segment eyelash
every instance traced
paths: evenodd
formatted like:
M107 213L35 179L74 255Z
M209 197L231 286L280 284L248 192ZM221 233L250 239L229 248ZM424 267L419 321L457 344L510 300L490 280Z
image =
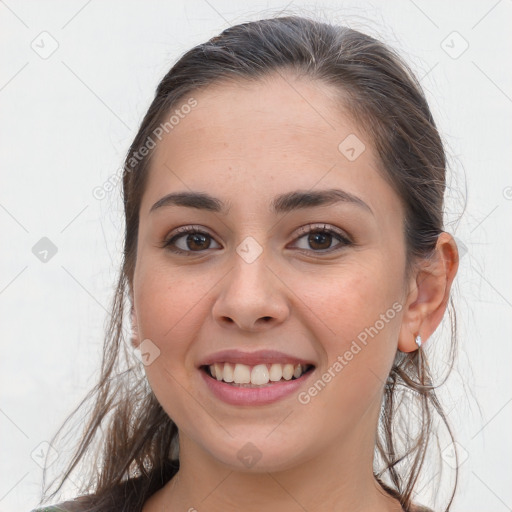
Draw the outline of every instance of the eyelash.
M353 245L353 243L346 235L339 231L332 228L328 228L326 224L319 224L301 227L298 231L296 240L313 233L325 233L331 235L341 243L326 250L316 250L298 249L300 252L307 253L313 252L319 254L329 253L338 251L348 246ZM176 230L176 231L169 239L165 240L161 247L166 249L174 253L189 256L203 252L205 251L186 251L179 249L172 248L172 245L179 239L188 234L201 234L213 239L211 235L197 226L185 226Z

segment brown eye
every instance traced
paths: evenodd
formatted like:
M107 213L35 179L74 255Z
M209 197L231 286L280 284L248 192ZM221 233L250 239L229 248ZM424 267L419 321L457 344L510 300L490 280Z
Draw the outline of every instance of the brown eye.
M332 241L332 235L328 233L324 232L316 232L308 235L308 242L313 249L324 250L329 249L331 245Z
M209 248L211 239L206 235L199 233L195 234L191 234L187 235L186 240L186 245L190 250L194 251L201 250Z
M347 246L352 245L351 241L347 235L332 228L328 228L325 224L318 226L310 226L304 227L299 230L300 235L297 239L296 245L299 249L311 252L322 253L333 252L342 249Z
M213 248L221 248L208 233L199 230L191 226L178 229L178 234L172 235L168 241L164 242L163 247L175 253L188 255L194 252L201 252ZM217 245L216 247L212 247L212 243Z

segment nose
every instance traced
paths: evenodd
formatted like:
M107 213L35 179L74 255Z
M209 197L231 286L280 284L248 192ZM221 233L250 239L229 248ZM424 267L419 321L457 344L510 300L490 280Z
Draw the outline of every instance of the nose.
M286 288L273 271L266 263L262 256L252 263L248 263L235 254L235 261L232 269L221 282L222 286L214 304L212 311L215 321L225 328L237 328L247 331L259 332L276 326L284 322L290 313L289 302L286 295Z

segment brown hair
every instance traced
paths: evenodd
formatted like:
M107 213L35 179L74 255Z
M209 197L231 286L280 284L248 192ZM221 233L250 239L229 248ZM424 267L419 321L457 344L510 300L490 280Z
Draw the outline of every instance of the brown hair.
M153 101L128 152L123 173L123 194L125 217L124 257L105 340L100 380L62 425L55 437L59 436L67 424L91 403L82 436L56 489L45 501L55 496L68 478L82 466L90 473L81 475L84 491L94 491L90 510L136 510L176 473L179 463L171 461L172 448L177 438L177 427L163 410L153 393L124 333L125 321L131 307L130 298L137 253L139 210L150 166L151 152L141 159L139 152L175 107L200 88L225 81L259 80L284 70L333 87L340 92L340 101L370 137L380 158L382 171L397 192L404 206L408 271L420 259L429 258L443 229L443 217L446 163L443 145L420 85L408 67L396 53L376 39L351 29L296 16L283 16L232 26L207 42L196 46L181 57L160 82ZM433 418L437 413L453 442L451 431L436 394L423 348L411 353L397 352L384 392L376 448L375 477L388 492L397 497L405 510L411 509L414 490L424 466L427 449L438 432L433 427ZM455 357L456 327L452 299L448 305L451 324L450 359ZM413 404L417 407L419 429L414 433L403 423ZM112 506L114 494L123 485L124 504ZM450 507L456 487L457 475L446 511Z

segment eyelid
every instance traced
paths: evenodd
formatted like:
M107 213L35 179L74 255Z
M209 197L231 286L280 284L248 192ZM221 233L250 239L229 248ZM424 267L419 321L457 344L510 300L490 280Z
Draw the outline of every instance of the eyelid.
M325 250L317 251L309 249L296 249L302 252L317 254L324 254L336 251L339 244L343 247L349 245L353 245L353 241L349 235L340 229L325 223L313 223L302 226L295 231L294 238L292 242L296 243L301 238L311 233L322 232L333 234L339 239L340 243L333 247ZM175 229L170 235L166 237L161 246L162 248L167 249L176 254L193 255L199 255L207 252L210 248L200 251L187 251L177 248L172 248L172 242L186 234L193 233L206 235L216 243L220 245L216 240L216 237L211 234L206 228L198 225L186 225Z
M341 238L347 242L352 243L352 239L347 233L340 229L326 223L313 223L301 227L294 233L299 237L317 231L331 232L338 235Z
M293 244L296 243L302 238L307 235L318 232L328 233L340 242L334 246L324 250L317 250L297 248L298 251L304 254L310 255L312 254L316 256L331 254L338 252L349 246L353 246L354 244L353 239L346 232L326 223L314 223L302 226L295 232Z
M177 248L173 248L173 244L175 240L184 236L190 233L207 235L210 238L216 243L220 245L216 240L216 238L205 228L201 226L197 225L188 225L184 226L181 226L173 230L170 235L166 236L161 245L160 246L161 248L166 249L176 254L184 255L188 256L193 255L199 255L207 251L185 251L181 249Z

